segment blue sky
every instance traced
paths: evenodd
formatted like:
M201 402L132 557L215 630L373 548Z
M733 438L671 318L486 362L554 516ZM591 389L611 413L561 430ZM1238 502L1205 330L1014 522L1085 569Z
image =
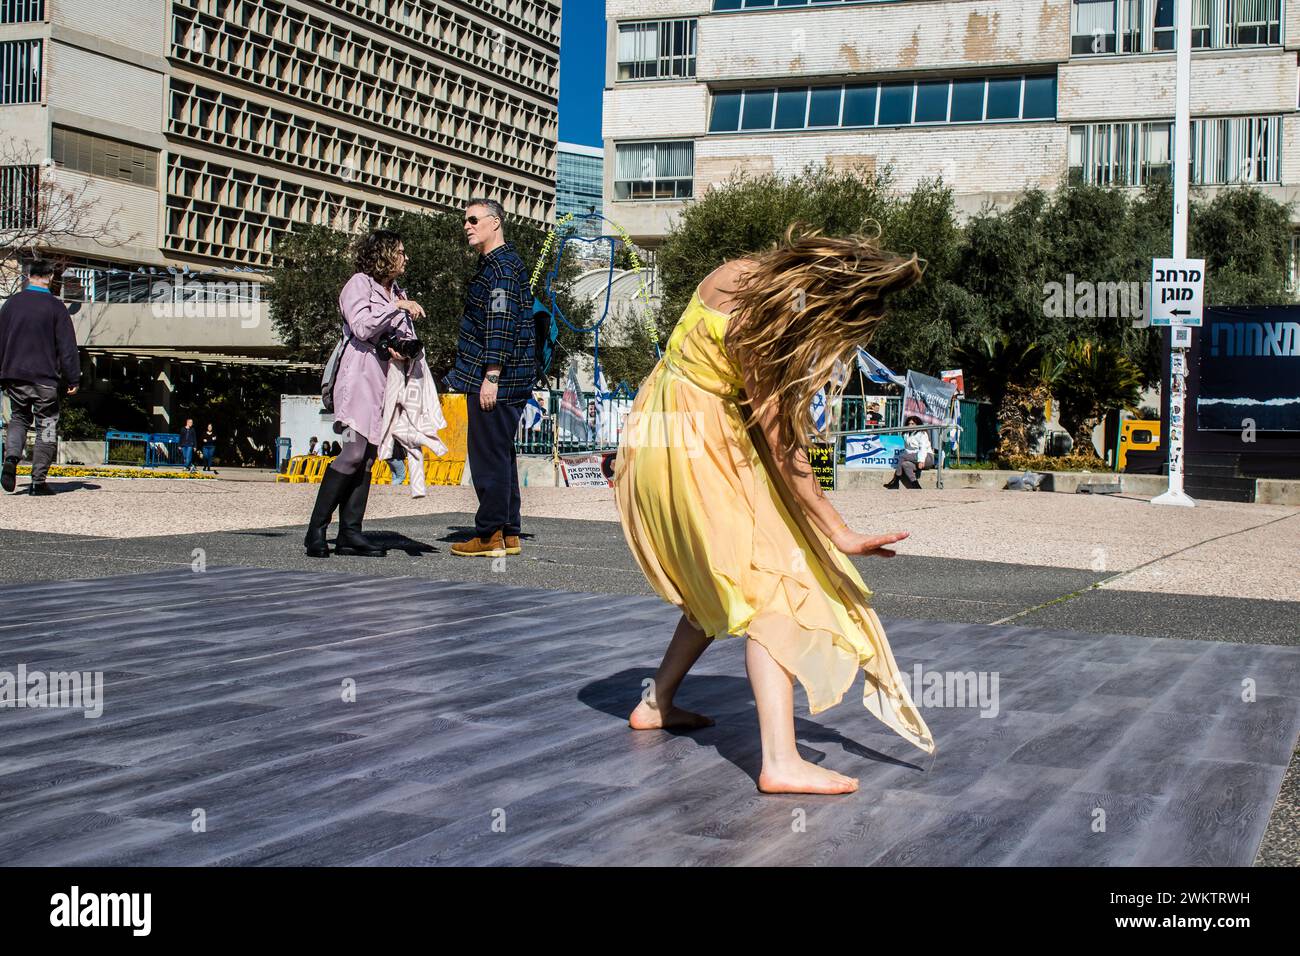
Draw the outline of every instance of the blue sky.
M565 142L598 147L602 146L601 129L602 94L605 71L605 0L562 0L559 108L559 139Z

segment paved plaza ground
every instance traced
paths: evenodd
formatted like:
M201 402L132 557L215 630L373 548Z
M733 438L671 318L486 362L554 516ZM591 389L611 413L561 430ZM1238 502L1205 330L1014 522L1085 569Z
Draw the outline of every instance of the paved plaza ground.
M689 735L629 732L624 719L664 650L676 613L651 594L624 543L609 490L524 488L525 553L502 562L453 558L448 549L472 525L473 490L437 487L416 501L401 487L375 487L366 530L392 548L385 559L304 557L300 536L316 487L258 482L79 479L51 498L0 497L0 669L103 671L103 716L89 721L73 710L0 709L0 838L25 849L8 863L492 864L689 863L1232 865L1300 863L1300 781L1294 757L1300 720L1300 508L1204 502L1193 510L1154 507L1141 498L968 490L831 493L855 529L911 531L897 559L860 561L903 672L997 675L997 708L920 703L939 747L932 759L884 731L851 693L838 707L810 719L799 693L796 722L804 756L861 778L862 790L848 798L764 797L755 792L758 733L739 640L718 643L683 686L682 703L715 715L718 726ZM195 834L191 819L201 808L207 831Z

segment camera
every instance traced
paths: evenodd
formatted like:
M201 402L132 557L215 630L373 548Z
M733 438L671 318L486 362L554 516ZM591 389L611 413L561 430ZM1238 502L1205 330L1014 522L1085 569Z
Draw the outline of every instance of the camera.
M386 355L389 348L407 360L415 358L421 353L423 346L419 339L399 339L394 332L387 332L375 345L382 355Z

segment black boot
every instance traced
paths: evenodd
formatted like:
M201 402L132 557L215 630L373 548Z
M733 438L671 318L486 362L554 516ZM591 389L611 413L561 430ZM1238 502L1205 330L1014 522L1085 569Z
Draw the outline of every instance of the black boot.
M371 469L362 467L350 478L352 482L342 498L339 510L340 529L337 537L335 550L338 555L381 557L386 556L386 550L364 535L361 528L371 486Z
M891 480L883 485L884 488L893 490L899 488L899 475L895 474Z
M0 487L6 492L13 492L16 485L16 475L19 459L11 456L6 456L3 462L2 470L0 470Z
M328 557L330 553L326 538L326 532L341 498L347 493L354 475L347 475L331 468L326 468L323 474L321 484L304 541L307 556L318 557Z

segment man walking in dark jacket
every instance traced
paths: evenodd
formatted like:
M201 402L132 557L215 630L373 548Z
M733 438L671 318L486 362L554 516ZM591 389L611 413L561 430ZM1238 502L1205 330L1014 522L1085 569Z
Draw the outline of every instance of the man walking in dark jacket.
M17 466L24 450L28 429L37 428L29 492L33 495L54 494L45 484L48 471L57 451L58 389L60 378L67 384L67 395L75 394L79 383L80 367L76 338L70 314L61 300L49 291L55 268L49 261L37 259L30 266L26 289L10 297L0 309L0 384L10 404L0 485L7 492L14 491Z
M473 199L467 207L463 225L467 241L480 255L478 268L468 288L465 310L461 320L456 361L447 379L455 390L467 393L467 456L472 480L479 502L473 539L452 546L453 555L497 557L520 553L520 494L514 438L535 378L535 334L531 314L530 280L524 262L504 235L502 206L492 199Z
M193 461L193 456L197 441L197 437L194 425L193 419L187 417L184 428L181 430L179 446L182 454L184 468L188 472L193 472L194 468Z

